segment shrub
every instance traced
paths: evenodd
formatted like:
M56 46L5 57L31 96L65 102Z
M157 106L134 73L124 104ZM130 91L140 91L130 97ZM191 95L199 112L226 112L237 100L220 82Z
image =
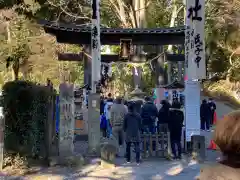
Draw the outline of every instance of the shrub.
M48 106L50 97L52 94L50 88L26 81L15 81L6 83L3 87L3 109L5 116L5 151L11 151L26 155L40 155L41 144L43 144L44 138L44 122L46 122L48 115Z

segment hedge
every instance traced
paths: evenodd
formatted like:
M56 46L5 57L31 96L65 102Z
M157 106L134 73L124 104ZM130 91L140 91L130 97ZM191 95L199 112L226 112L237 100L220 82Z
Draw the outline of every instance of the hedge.
M14 81L8 82L3 86L3 98L2 96L3 109L5 116L5 151L11 151L26 155L32 155L34 156L43 154L44 147L44 122L47 122L48 114L48 106L51 95L52 97L52 92L49 87L38 85L32 82L24 81Z

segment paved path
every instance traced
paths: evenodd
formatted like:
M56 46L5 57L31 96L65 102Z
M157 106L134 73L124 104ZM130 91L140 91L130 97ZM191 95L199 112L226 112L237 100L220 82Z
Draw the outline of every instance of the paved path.
M109 169L102 169L99 165L100 160L98 159L93 160L92 163L83 168L79 169L66 168L54 167L43 170L36 174L32 175L28 177L29 179L64 180L127 180L190 180L194 179L199 173L201 167L207 164L216 163L216 159L221 155L215 151L207 151L207 156L206 160L204 164L200 164L196 163L185 157L180 161L171 161L160 159L150 160L144 161L138 166L134 161L134 157L132 157L132 163L126 164L124 159L122 158L117 159L116 167ZM202 134L206 136L207 142L209 138L210 139L212 132L202 132ZM208 144L208 142L205 143Z
M156 160L146 161L142 163L138 166L133 162L130 164L126 164L123 159L118 159L118 163L116 167L111 169L103 169L96 163L91 164L81 169L77 170L66 168L50 168L42 171L38 174L32 175L28 177L29 179L64 180L190 180L194 179L199 173L202 164L198 164L189 160L185 159L181 161L174 161L160 160L162 159ZM208 155L213 159L206 162L207 163L211 163L215 161L216 153L208 151Z

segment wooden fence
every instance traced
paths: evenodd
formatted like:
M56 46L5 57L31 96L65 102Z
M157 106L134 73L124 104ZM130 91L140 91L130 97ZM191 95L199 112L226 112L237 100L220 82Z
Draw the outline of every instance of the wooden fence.
M168 149L170 146L170 134L167 130L167 132L162 132L154 134L142 134L141 137L143 145L143 158L149 157L167 157L169 149L168 151Z

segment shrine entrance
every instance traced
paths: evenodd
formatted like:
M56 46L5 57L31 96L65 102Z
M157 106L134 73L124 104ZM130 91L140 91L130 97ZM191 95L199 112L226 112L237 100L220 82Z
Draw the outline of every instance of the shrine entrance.
M108 67L110 63L128 62L133 63L143 63L151 60L156 77L157 99L157 104L160 104L161 99L164 99L163 91L161 90L166 84L170 84L172 82L167 82L167 77L164 65L165 61L177 62L175 63L184 62L184 56L183 51L185 36L185 27L176 27L172 28L158 28L150 29L146 28L140 29L100 28L101 36L101 45L120 45L121 49L120 54L102 54L101 57L102 68ZM59 61L83 61L84 65L84 81L85 87L82 91L87 92L91 86L91 62L92 64L90 53L91 55L91 28L83 25L82 26L62 24L56 25L56 23L45 21L40 21L40 23L44 28L46 33L48 33L56 37L58 43L76 44L83 47L83 51L76 54L69 52L58 54ZM86 129L78 133L78 137L87 137L89 145L89 147L93 149L100 143L99 118L100 90L103 82L99 82L98 92L95 94L90 94L88 100L88 107L84 107L87 113L83 114L83 119L79 120L78 124L81 124ZM143 46L145 45L152 46L151 51L138 54L131 50L133 46ZM171 54L164 52L163 47L165 45L171 45L169 44L176 45L176 50ZM183 81L183 65L179 69L178 81ZM139 87L139 77L134 72L133 74L135 81L135 87ZM102 79L104 82L104 74L102 74Z

